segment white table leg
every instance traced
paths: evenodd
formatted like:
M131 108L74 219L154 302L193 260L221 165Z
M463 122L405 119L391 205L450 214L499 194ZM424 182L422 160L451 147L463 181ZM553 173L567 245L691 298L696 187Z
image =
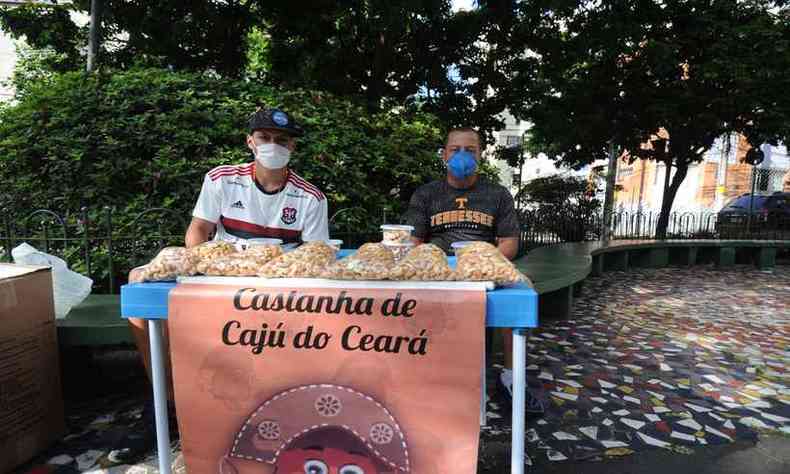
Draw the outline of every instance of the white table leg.
M483 355L483 362L482 366L481 383L482 389L481 393L480 410L480 427L486 426L487 422L487 405L486 400L487 396L486 379L486 353L484 348Z
M511 454L511 474L524 474L524 463L525 447L526 389L526 329L513 329L513 386L512 409L512 431Z
M170 442L167 407L167 386L165 366L164 361L165 357L163 343L162 320L148 320L151 357L151 365L153 389L158 459L160 474L171 474Z

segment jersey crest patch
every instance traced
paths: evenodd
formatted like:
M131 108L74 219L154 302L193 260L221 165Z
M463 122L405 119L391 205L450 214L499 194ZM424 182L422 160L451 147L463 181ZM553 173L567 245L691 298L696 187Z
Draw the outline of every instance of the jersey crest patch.
M285 207L282 211L281 219L283 223L290 225L296 222L297 210L291 207Z

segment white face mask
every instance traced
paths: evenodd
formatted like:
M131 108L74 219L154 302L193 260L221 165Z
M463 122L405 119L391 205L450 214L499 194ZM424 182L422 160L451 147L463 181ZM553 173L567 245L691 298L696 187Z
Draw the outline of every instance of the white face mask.
M290 155L291 151L286 147L273 143L257 145L256 150L256 159L260 165L268 169L280 169L286 166L290 159Z

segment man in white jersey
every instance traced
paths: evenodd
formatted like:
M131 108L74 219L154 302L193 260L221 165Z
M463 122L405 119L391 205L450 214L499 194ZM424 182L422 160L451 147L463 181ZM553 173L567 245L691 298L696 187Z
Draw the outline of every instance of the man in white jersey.
M282 239L286 244L315 240L325 240L329 239L327 200L323 193L315 186L306 181L287 166L290 156L296 145L295 138L304 133L288 114L278 109L263 109L253 114L249 121L250 134L247 138L247 145L255 157L255 161L250 163L217 167L206 174L200 195L193 212L193 218L186 235L186 246L190 247L208 240L210 234L214 233L214 239L234 242L243 239L266 237Z
M280 238L285 244L329 239L327 198L319 189L302 178L287 166L291 155L296 146L296 138L304 135L300 126L285 112L278 109L259 109L249 119L249 134L245 142L255 158L253 162L237 165L218 166L207 173L185 237L186 247L192 247L209 240L212 233L214 239L233 242L251 238ZM112 462L123 463L134 462L154 448L153 407L150 400L144 407L141 426L124 437L108 456ZM149 339L145 319L129 318L130 328L150 378L150 358ZM133 272L129 277L129 282L137 280Z

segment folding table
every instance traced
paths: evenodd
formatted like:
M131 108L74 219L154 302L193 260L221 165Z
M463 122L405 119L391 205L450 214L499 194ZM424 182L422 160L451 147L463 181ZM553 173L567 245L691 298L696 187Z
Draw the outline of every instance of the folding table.
M490 290L486 292L486 327L511 328L513 332L513 375L511 474L524 474L526 371L526 335L528 330L538 326L537 293L527 285L518 285ZM127 284L121 288L121 314L123 318L139 318L147 320L150 342L152 379L155 413L159 469L161 474L170 474L171 465L167 407L167 387L163 338L163 322L168 318L168 297L170 290L176 286L177 282L148 282ZM339 258L348 255L350 251L340 251ZM450 263L454 266L454 258L450 257Z

